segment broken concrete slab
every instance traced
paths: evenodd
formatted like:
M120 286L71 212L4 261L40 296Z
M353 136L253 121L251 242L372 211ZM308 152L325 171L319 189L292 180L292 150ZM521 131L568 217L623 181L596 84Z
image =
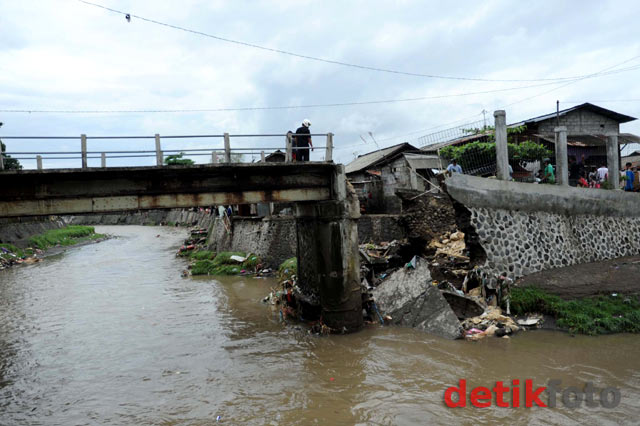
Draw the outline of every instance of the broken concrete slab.
M427 262L419 258L414 269L402 268L394 272L385 279L372 293L380 310L393 316L391 313L398 310L407 303L417 298L427 287L431 285L431 277Z
M446 291L442 293L456 315L460 319L464 319L479 316L486 310L478 302L471 298L466 296L460 295L456 293Z
M392 317L389 323L414 328L447 338L454 339L461 337L462 329L457 317L440 290L435 286L431 285L431 278L426 262L419 260L416 265L416 269L402 269L395 272L372 292L380 311Z

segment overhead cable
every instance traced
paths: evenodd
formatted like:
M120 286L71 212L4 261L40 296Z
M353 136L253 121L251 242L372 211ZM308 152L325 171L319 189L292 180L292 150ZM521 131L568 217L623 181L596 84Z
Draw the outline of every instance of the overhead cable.
M228 38L163 22L111 8L95 3L84 0L78 0L79 2L125 16L129 22L132 17L150 23L214 39L220 41L257 49L304 59L355 68L384 73L436 79L469 81L488 82L518 82L565 81L588 77L592 74L576 76L548 78L526 79L495 79L472 77L451 76L411 72L365 65L317 57L251 43Z

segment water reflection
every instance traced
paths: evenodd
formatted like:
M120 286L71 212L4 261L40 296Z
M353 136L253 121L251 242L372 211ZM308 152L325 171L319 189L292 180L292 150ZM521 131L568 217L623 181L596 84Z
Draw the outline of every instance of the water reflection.
M634 423L639 413L637 401L640 396L639 336L572 337L559 333L522 333L511 339L490 339L474 343L444 340L411 330L375 327L347 336L315 337L298 328L281 324L278 314L259 302L275 282L250 278L180 278L183 262L173 254L185 235L183 230L130 226L99 229L121 237L76 249L42 263L0 272L0 424L211 424L219 415L226 424L318 424L531 423L573 424ZM565 385L580 385L591 380L598 386L618 386L624 395L617 410L595 409L449 409L442 404L444 388L456 384L459 378L466 378L471 386L492 386L496 380L529 379L542 386L550 378L562 380Z

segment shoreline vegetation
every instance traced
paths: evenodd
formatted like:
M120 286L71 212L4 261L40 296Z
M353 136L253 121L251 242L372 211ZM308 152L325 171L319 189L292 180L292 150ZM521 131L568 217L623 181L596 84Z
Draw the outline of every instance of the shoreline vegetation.
M638 295L626 295L615 293L570 300L565 300L559 297L532 286L523 288L512 288L510 296L511 313L520 316L524 316L534 313L546 315L554 319L558 329L575 334L598 335L620 333L640 333L640 299Z
M28 247L21 248L13 244L4 243L0 244L0 269L5 269L15 265L36 263L42 260L46 250L58 247L66 247L88 242L97 241L107 238L105 234L97 234L93 226L70 225L62 228L49 230L44 233L31 236L28 240Z
M179 256L188 258L190 262L190 266L191 275L195 276L204 275L233 275L254 274L258 272L262 265L262 260L255 254L240 252L222 252L218 253L207 250L180 251Z

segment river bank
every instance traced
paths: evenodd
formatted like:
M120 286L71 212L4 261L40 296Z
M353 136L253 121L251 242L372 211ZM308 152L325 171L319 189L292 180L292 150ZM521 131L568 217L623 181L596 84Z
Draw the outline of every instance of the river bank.
M86 226L71 225L49 230L43 233L30 236L26 242L27 247L21 248L13 244L5 243L0 244L0 270L8 268L17 265L38 263L45 257L59 253L69 246L75 246L103 241L109 237L107 235L95 233L94 227Z
M278 281L274 278L259 279L243 276L179 276L185 261L174 254L185 238L184 228L137 226L96 226L96 232L118 237L67 251L38 264L0 271L0 338L0 393L3 399L0 424L213 424L220 415L220 424L397 424L496 424L511 423L584 424L585 417L593 424L630 424L635 421L640 397L639 364L640 335L622 334L595 337L545 331L518 334L510 339L486 339L473 343L447 340L409 328L370 325L357 334L316 337L280 321L278 314L260 301ZM592 381L597 388L618 387L624 397L614 410L584 405L572 410L560 405L555 409L529 408L472 407L450 409L442 402L445 389L467 378L469 387L495 385L496 380L531 379L535 386L543 386L551 379L562 380L562 386L581 386Z

